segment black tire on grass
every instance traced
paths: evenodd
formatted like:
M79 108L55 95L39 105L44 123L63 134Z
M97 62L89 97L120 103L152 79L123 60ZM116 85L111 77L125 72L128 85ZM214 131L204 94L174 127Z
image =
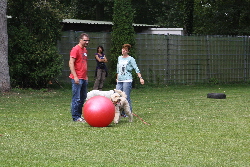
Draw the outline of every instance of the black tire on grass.
M208 93L207 96L207 98L222 99L226 99L226 95L223 93Z

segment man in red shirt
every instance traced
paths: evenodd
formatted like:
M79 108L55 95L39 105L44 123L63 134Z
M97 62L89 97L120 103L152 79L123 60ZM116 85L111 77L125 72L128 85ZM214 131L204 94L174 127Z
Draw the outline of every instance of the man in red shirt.
M82 108L85 100L87 96L87 86L88 82L87 71L87 52L88 54L86 47L87 47L90 40L88 34L84 33L82 33L79 38L79 42L76 46L71 49L70 56L69 65L71 73L69 77L71 78L72 86L72 95L71 112L73 121L81 122L85 122L84 118L82 118Z

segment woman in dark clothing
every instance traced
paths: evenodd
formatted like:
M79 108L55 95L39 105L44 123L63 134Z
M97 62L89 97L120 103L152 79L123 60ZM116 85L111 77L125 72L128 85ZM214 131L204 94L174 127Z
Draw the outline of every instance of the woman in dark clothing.
M96 52L95 57L97 64L95 74L95 79L96 77L94 85L93 90L99 90L101 91L103 87L104 81L107 76L107 68L105 63L109 62L108 61L104 53L104 50L102 46L98 46L97 49L97 54Z

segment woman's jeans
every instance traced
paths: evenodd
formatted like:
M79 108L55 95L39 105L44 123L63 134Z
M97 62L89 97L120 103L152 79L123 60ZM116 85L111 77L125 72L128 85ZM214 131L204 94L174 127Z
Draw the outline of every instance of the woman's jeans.
M116 89L119 90L124 91L126 93L128 102L129 102L130 108L132 113L132 103L130 97L130 95L132 87L132 82L117 82Z
M87 96L87 87L88 81L86 80L81 79L79 80L79 84L75 84L75 83L74 79L71 80L72 84L72 95L71 112L73 120L74 121L75 121L79 118L81 118L82 114L82 108L84 103Z

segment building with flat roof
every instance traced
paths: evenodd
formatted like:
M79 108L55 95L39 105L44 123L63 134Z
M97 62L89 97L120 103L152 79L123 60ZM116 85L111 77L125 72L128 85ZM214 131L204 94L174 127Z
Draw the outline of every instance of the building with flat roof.
M183 28L149 28L145 30L144 29L143 33L152 34L157 34L172 35L184 35L184 33Z
M63 31L73 30L74 31L78 31L95 32L111 32L112 30L113 23L110 21L102 21L88 20L70 19L65 19L62 21L63 27ZM149 28L157 28L161 26L156 25L138 24L133 24L134 29L136 33L140 33L147 30Z

